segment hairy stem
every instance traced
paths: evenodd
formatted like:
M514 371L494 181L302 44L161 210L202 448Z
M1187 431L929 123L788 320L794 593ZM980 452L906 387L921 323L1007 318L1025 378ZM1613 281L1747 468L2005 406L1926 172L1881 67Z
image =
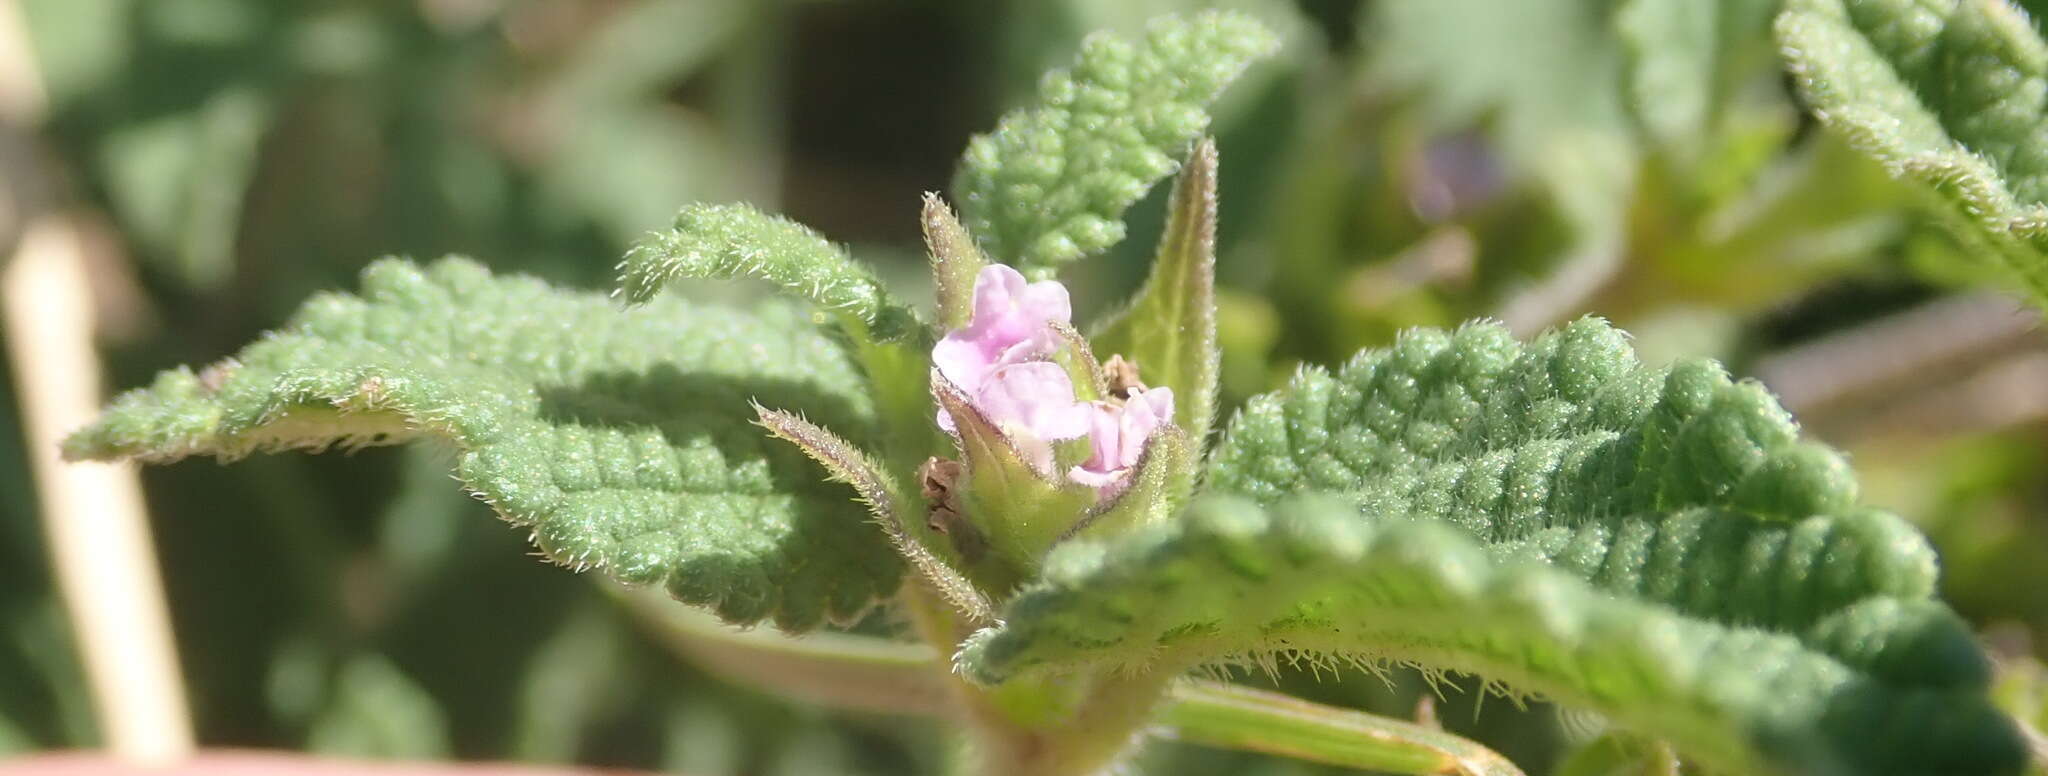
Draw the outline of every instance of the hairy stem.
M942 652L928 645L837 632L791 636L764 630L741 630L720 623L710 614L674 602L657 590L604 586L652 635L680 657L730 681L789 698L838 708L948 718L970 691L990 695L990 690L954 687ZM1483 746L1428 725L1309 702L1292 696L1205 680L1175 680L1149 722L1152 734L1194 745L1257 752L1320 763L1398 774L1443 774L1461 776L1522 776L1510 761ZM983 744L973 755L992 758L998 753ZM1118 688L1098 685L1097 697L1112 689L1134 689L1126 683ZM1140 693L1125 699L1142 703L1151 696ZM1016 745L1026 741L1013 735L1006 739Z
M706 611L675 602L658 589L632 589L609 583L602 587L638 620L647 632L682 658L722 678L802 702L861 711L917 715L943 715L951 708L945 659L924 645L841 633L816 633L794 637L764 629L742 630L723 624Z
M968 721L970 756L962 764L972 776L1084 776L1106 772L1133 748L1179 670L1161 665L1137 673L1106 669L1070 677L1013 681L997 687L977 686L955 672L946 674L954 699ZM971 631L931 591L920 585L906 585L904 597L920 634L942 654L951 654Z

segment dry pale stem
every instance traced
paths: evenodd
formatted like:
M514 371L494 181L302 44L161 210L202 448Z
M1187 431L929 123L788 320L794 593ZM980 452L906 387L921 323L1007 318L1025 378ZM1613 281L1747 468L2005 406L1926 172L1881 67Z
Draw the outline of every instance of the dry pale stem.
M99 370L92 344L93 309L85 275L79 226L66 218L46 214L32 221L0 282L0 304L4 309L9 353L19 392L31 463L52 560L86 670L103 739L115 757L133 764L166 764L189 757L193 744L185 697L138 480L131 464L64 463L58 449L63 434L92 420L100 403Z
M191 756L193 735L138 479L131 466L64 463L58 454L61 435L92 420L100 403L100 372L93 346L95 315L80 224L60 214L33 211L31 203L16 202L22 230L17 252L0 277L0 297L32 471L53 563L90 684L101 734L114 758L135 765L168 764ZM40 124L46 109L46 97L21 8L15 0L0 0L0 123L26 133ZM0 174L20 179L40 175L30 160Z

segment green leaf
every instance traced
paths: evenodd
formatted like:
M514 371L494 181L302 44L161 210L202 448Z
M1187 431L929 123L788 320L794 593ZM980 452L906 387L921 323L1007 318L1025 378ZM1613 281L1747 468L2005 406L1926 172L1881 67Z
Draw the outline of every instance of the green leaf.
M1151 23L1140 45L1102 34L1088 37L1072 70L1049 71L1039 86L1040 107L1006 114L993 133L973 138L952 186L969 227L996 261L1012 264L1033 277L1045 277L1061 265L1110 248L1126 236L1121 214L1154 183L1175 172L1175 157L1204 130L1210 119L1204 108L1254 60L1270 55L1278 45L1275 35L1248 16L1227 12L1207 12L1188 17L1164 17Z
M780 696L838 709L945 717L954 711L943 656L928 645L853 634L825 632L795 636L726 627L706 615L645 592L608 587L608 591L641 622L653 637L680 657L722 678ZM1174 683L1156 716L1156 727L1175 740L1209 747L1261 752L1308 761L1401 774L1456 774L1460 776L1522 776L1504 757L1476 743L1423 725L1314 703L1289 696L1211 681L1185 680Z
M1700 760L1736 773L2011 773L2024 755L2007 722L1983 697L1981 666L1965 629L1936 604L1875 596L1863 606L1840 608L1829 621L1866 630L1853 641L1874 653L1850 663L1784 632L1688 616L1669 606L1614 594L1525 554L1490 551L1456 528L1428 521L1362 520L1350 505L1326 498L1287 502L1268 511L1238 498L1199 501L1182 522L1112 543L1071 542L1047 559L1046 581L1012 601L1003 626L975 634L959 659L970 678L994 682L1024 671L1110 662L1161 668L1245 654L1325 654L1351 661L1392 661L1480 675L1493 684L1604 712L1620 723L1672 741ZM1829 538L1862 561L1886 547L1843 531ZM1823 566L1833 565L1816 552L1803 560Z
M1799 438L1791 419L1760 384L1733 381L1712 361L1692 360L1654 371L1637 362L1623 333L1594 318L1585 318L1523 346L1503 326L1477 322L1454 331L1406 330L1391 348L1361 352L1336 373L1306 369L1282 391L1252 399L1232 424L1211 458L1210 487L1268 502L1299 491L1342 493L1373 514L1403 514L1451 522L1490 542L1525 539L1545 529L1593 517L1718 507L1783 521L1852 510L1858 488L1839 453ZM1918 595L1932 588L1932 560L1922 558L1921 580Z
M670 281L683 278L759 278L826 309L856 318L879 340L896 340L920 328L914 311L892 299L872 270L854 261L844 251L806 227L783 218L762 213L751 206L692 204L679 211L672 229L650 234L629 251L621 264L620 288L629 302L643 303L651 299Z
M1215 287L1216 191L1217 157L1214 143L1206 139L1196 145L1169 201L1167 223L1148 279L1129 308L1111 320L1095 338L1099 352L1120 354L1135 362L1148 385L1171 387L1175 394L1175 422L1199 445L1205 441L1214 416L1219 376Z
M1900 177L1930 191L1946 221L1979 252L1991 257L2040 303L2048 304L2048 145L2040 140L2047 127L2048 48L2022 11L2000 0L1929 3L1910 0L1791 0L1776 24L1784 54L1804 97L1821 120Z
M674 596L744 624L770 618L787 630L807 629L824 619L849 620L896 589L901 565L842 485L822 483L800 452L750 425L750 399L801 409L858 440L874 432L873 403L841 343L816 329L806 310L779 305L752 312L659 299L639 309L621 310L601 295L553 290L531 277L494 277L473 261L448 258L423 269L399 260L378 261L363 273L363 295L327 294L309 301L290 325L198 374L182 369L162 373L151 387L120 396L100 420L65 442L72 458L172 460L200 454L232 459L259 450L386 444L428 436L454 445L456 478L510 522L529 528L538 547L559 565L602 569L631 584L662 582Z
M1218 444L1206 482L1214 493L1176 523L1110 542L1071 541L1047 559L1043 579L1010 602L1000 627L978 633L959 660L973 679L998 682L1020 673L1103 663L1198 662L1232 656L1305 652L1476 673L1491 682L1588 707L1730 771L2005 773L2021 757L2010 727L1985 704L1986 664L1965 625L1931 597L1936 575L1932 550L1903 520L1855 504L1855 484L1838 454L1798 439L1794 425L1758 385L1734 382L1708 361L1650 370L1637 363L1622 334L1590 318L1523 346L1495 324L1407 332L1391 349L1365 352L1336 373L1306 370L1284 391L1252 399Z
M1995 703L2015 720L2029 746L2032 760L2026 772L2031 776L2048 775L2048 736L2042 732L2048 728L2048 669L2037 659L2030 656L2002 656L1995 672L1992 693Z

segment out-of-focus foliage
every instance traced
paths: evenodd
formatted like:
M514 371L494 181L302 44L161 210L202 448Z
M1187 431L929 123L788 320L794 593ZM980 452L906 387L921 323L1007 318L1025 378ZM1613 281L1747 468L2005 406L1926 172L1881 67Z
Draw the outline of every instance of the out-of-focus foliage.
M919 278L917 194L946 187L969 136L1033 94L1039 72L1066 63L1088 30L1136 33L1155 15L1221 4L1282 32L1282 52L1215 105L1212 129L1224 154L1217 247L1223 417L1250 395L1278 387L1300 362L1331 364L1404 328L1493 315L1525 333L1592 311L1616 320L1652 366L1679 356L1721 356L1737 374L1898 318L1990 274L1878 164L1809 116L1772 53L1777 2L1334 0L1011 0L995 3L696 0L414 0L402 2L227 0L22 0L54 103L43 131L70 197L97 210L119 239L105 262L109 383L137 385L158 369L230 353L317 291L347 288L371 256L464 253L573 287L604 288L626 248L691 201L744 201L813 226L897 282ZM145 475L201 734L207 744L306 747L371 755L494 757L659 767L695 774L899 773L937 770L949 751L922 723L797 707L727 684L664 653L586 581L522 558L523 540L449 485L444 454L374 449L347 457L255 458L229 469L189 462ZM1884 414L1785 377L1781 394L1823 397L1790 407L1857 464L1870 502L1923 522L1944 560L1943 597L2022 654L2048 643L2048 550L2048 407L2035 406L2047 346L2023 329L1929 361L1906 334L1842 351L1845 365L1896 364L1908 377L1861 387L1887 395ZM63 619L45 574L11 408L0 416L0 751L87 743L95 737ZM1428 698L1445 726L1495 747L1536 774L1606 736L1605 724L1484 696L1471 678L1278 667L1239 678L1323 701L1407 717ZM1141 283L1167 194L1158 189L1130 209L1130 240L1070 271L1081 321L1127 297ZM1325 773L1313 765L1160 746L1144 762L1161 773Z
M2036 747L2041 746L2044 730L2048 730L2048 667L2034 657L2015 657L2002 664L1993 686L1994 698L2005 711L2013 716L2024 728ZM2026 771L2031 776L2048 772L2048 764L2037 761Z

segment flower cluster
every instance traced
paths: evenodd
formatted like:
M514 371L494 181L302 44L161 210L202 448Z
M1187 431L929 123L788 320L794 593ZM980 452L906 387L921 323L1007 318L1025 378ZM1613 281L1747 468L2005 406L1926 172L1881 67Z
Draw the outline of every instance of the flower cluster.
M1050 473L1053 466L1052 442L1088 437L1092 456L1066 473L1070 479L1111 494L1125 481L1143 453L1145 443L1160 425L1171 423L1174 396L1169 388L1132 388L1123 402L1078 400L1072 378L1064 367L1049 360L1063 344L1053 325L1070 323L1071 307L1067 290L1056 281L1028 282L1019 272L1005 265L989 265L976 276L971 319L966 327L949 332L933 349L933 362L942 377L956 386L1037 470ZM959 433L953 418L941 408L937 422L950 433Z

